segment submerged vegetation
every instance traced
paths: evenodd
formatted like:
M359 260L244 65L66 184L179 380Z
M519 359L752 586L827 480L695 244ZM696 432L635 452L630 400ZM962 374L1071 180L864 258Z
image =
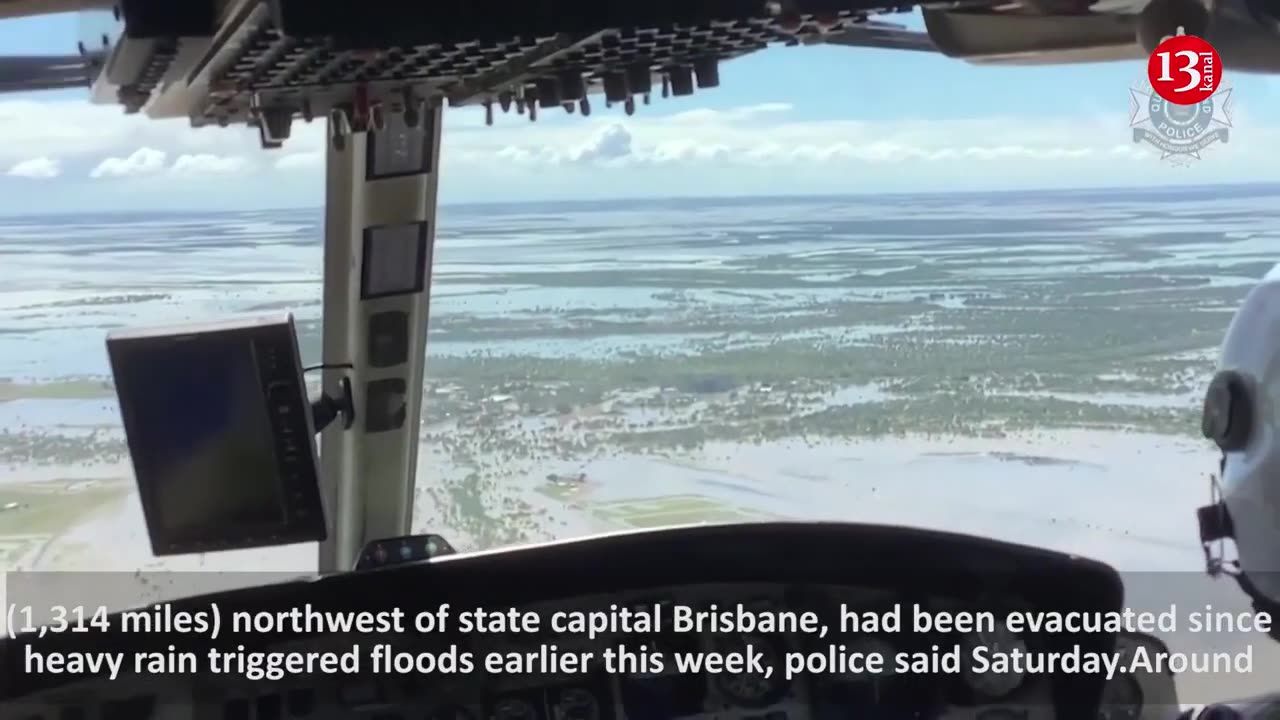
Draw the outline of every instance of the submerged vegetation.
M507 246L486 240L537 235L517 218L462 223L439 241L423 410L423 458L440 482L418 487L432 511L419 522L463 530L478 546L516 542L552 524L547 509L511 485L530 478L558 503L572 503L579 490L569 476L592 459L636 455L677 459L713 441L761 444L778 440L927 435L998 437L1030 429L1095 428L1192 436L1197 432L1198 401L1230 314L1269 264L1247 249L1251 236L1207 230L1149 228L1160 208L1130 202L1085 218L1070 197L1051 210L947 216L951 206L941 201L882 218L855 201L791 208L777 217L751 209L702 219L698 209L672 215L648 238L628 215L587 214L565 229L561 242L520 245L528 257L506 258ZM124 461L128 456L114 416L59 426L24 421L32 407L79 412L74 402L112 397L110 382L78 371L48 380L0 378L0 463L18 468ZM100 329L82 334L85 344L98 344L105 327L134 322L109 312L181 305L183 286L176 281L162 287L86 291L83 300L23 305L13 327L64 326L66 314L91 307L103 319ZM290 276L277 285L211 281L199 289L248 312L291 307L298 312L305 360L318 362L317 288ZM0 341L41 342L42 333L5 329ZM199 264L196 251L181 262Z
M451 313L437 318L430 333L425 423L493 423L496 416L569 416L609 406L588 445L620 444L629 450L682 448L706 439L766 440L792 436L846 436L923 433L983 434L1046 427L1116 427L1177 434L1195 432L1195 393L1206 379L1213 360L1205 350L1219 341L1230 311L1243 296L1246 285L1216 286L1213 267L1184 267L1176 278L1089 276L1032 283L992 280L979 289L936 293L923 289L902 300L819 301L785 295L725 304L686 290L652 290L668 302L627 323L616 319L616 311L556 313L552 308L497 317ZM34 430L6 429L0 435L0 459L22 462L79 462L124 451L118 439L89 436L53 440ZM0 381L0 402L22 399L72 399L111 396L111 383L98 377L48 382ZM573 343L585 339L613 340L631 338L620 351L575 357ZM430 350L461 342L490 344L493 351L434 355ZM543 352L520 354L503 348L511 340L545 342ZM909 288L921 288L929 272L898 272L893 280ZM580 288L587 277L556 273L541 279ZM714 336L671 342L671 338L714 329ZM803 295L803 290L774 279L775 290ZM852 389L866 389L866 397L840 399ZM318 345L314 327L302 343ZM718 287L718 295L752 287L740 288ZM637 423L628 414L638 412L649 418ZM1256 263L1230 270L1257 271ZM691 287L709 283L685 278ZM838 283L855 292L857 283Z

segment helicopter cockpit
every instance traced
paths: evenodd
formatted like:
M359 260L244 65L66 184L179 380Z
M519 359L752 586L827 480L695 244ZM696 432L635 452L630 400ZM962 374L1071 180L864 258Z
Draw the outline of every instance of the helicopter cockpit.
M704 526L619 534L490 553L455 555L445 538L413 536L374 541L363 548L353 572L177 600L115 615L72 620L97 632L44 632L19 612L17 636L3 646L13 707L41 716L49 709L100 717L145 717L187 708L228 718L374 716L446 718L635 717L841 717L855 706L914 717L1067 717L1173 711L1176 703L1170 675L1071 664L1071 658L1166 652L1152 637L1117 631L1046 632L974 625L968 618L1004 611L1042 617L1109 617L1123 613L1123 587L1115 571L1100 563L989 540L885 526L797 523ZM157 557L324 540L329 536L312 438L328 426L348 433L361 422L350 390L308 403L293 318L285 317L114 333L107 342L149 535ZM990 646L1060 657L1060 666L1036 672L964 668L960 648ZM218 640L195 644L213 665L203 674L167 664L192 649L175 650L170 627L212 628ZM747 650L743 667L693 672L670 658L729 652ZM379 640L367 654L350 643L359 634L333 619L366 615ZM9 604L24 608L84 607L31 592L9 590ZM838 634L838 644L815 641L815 629L824 623ZM606 664L594 674L579 671L593 656ZM394 609L375 610L370 598L393 598ZM894 668L867 665L870 656L894 659ZM164 668L142 672L140 658L152 658Z
M733 718L763 720L873 716L944 718L1160 718L1181 713L1171 675L1080 667L1083 656L1168 653L1150 634L1119 630L1064 632L970 628L963 622L927 628L904 641L880 622L902 607L956 619L993 611L1033 616L1112 617L1126 612L1125 585L1116 569L1072 555L961 535L881 525L775 522L667 528L459 555L441 534L411 535L437 207L442 112L446 105L536 116L553 108L588 116L594 96L634 114L660 96L684 96L719 85L718 64L776 43L811 44L838 37L841 44L927 50L921 36L871 22L865 3L829 1L653 3L625 7L582 2L502 8L474 2L409 8L397 3L295 0L182 3L137 0L91 10L102 33L81 43L79 57L96 99L155 117L187 117L195 127L252 124L265 150L287 144L294 121L327 121L322 363L305 369L290 314L111 333L106 344L152 550L158 556L317 542L320 577L189 597L137 615L114 614L92 638L40 631L44 620L18 618L16 635L0 645L0 712L13 717L142 720L160 716L244 720L337 717L538 720L545 718ZM165 634L126 632L128 622L197 623L227 622L216 647L238 647L238 666L219 676L113 665L108 651L165 654ZM617 655L625 646L764 654L788 672L678 672ZM951 668L946 648L993 644L1065 659L1060 666L1036 673ZM348 656L355 630L331 622L386 597L413 621L380 629L378 651L363 659ZM738 631L755 614L831 623L840 640L814 645L793 627ZM575 633L572 619L621 608L647 620ZM424 625L443 608L455 608L472 632L431 634ZM904 672L853 667L872 652L920 663ZM615 673L573 673L574 659L613 654ZM320 397L308 397L305 372L322 372ZM9 595L9 606L48 604ZM534 629L531 616L562 619ZM495 655L512 665L485 670ZM864 628L850 617L878 618ZM307 662L285 668L285 655Z

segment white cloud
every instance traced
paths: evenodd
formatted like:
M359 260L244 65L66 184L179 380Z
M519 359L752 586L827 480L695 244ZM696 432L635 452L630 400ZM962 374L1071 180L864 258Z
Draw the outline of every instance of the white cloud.
M670 122L695 124L708 122L727 121L739 122L754 120L767 120L774 116L791 111L794 107L788 103L763 103L724 110L696 109L679 112L666 117Z
M310 170L322 168L324 164L324 151L317 150L315 151L292 152L279 157L274 164L275 169L288 171L295 170Z
M109 157L101 161L90 173L90 177L97 179L102 178L136 177L150 175L160 172L164 168L167 154L163 151L145 147L137 150L126 157Z
M48 157L37 157L14 164L7 172L7 176L31 179L50 179L58 177L61 173L61 168L58 162Z
M1231 143L1214 147L1193 170L1169 169L1144 147L1131 145L1126 108L1059 117L990 114L985 117L920 119L877 115L878 119L820 118L821 106L773 102L718 109L698 107L698 99L656 100L628 117L618 108L597 108L589 118L544 110L535 124L516 114L498 114L494 127L486 127L479 108L446 110L442 154L442 200L455 201L680 194L829 193L1092 185L1101 178L1121 185L1175 181L1215 182L1272 179L1273 171L1257 148L1280 145L1280 125L1269 125L1236 109ZM213 202L216 195L232 205L318 202L323 191L324 123L297 123L283 151L261 151L256 132L246 128L192 128L184 121L157 121L84 102L24 100L0 100L0 130L7 138L0 146L0 169L44 158L61 170L58 182L111 177L112 203L155 202L157 197L129 191L130 184L151 177L191 176L189 203ZM164 193L165 202L177 202L178 187L150 184L148 188ZM993 108L1010 107L993 99Z
M197 176L215 174L230 174L240 172L248 168L250 163L247 158L239 156L232 156L228 157L209 154L187 154L177 158L170 169L171 174L182 176Z
M172 177L200 177L212 175L229 175L243 172L252 168L248 158L241 156L223 156L207 153L179 155L171 165L167 164L168 152L144 146L125 157L109 157L99 163L90 171L89 176L95 179L110 178L115 179L153 176L166 171Z
M1016 117L993 117L956 120L897 120L876 122L798 119L788 103L766 103L722 110L694 108L663 115L645 115L660 110L658 102L628 118L615 108L583 118L544 111L537 123L501 113L494 127L484 127L480 115L471 108L446 112L444 160L562 164L595 164L731 162L737 164L936 161L941 160L1075 157L1105 150L1128 131L1123 112L1108 116L1029 121ZM256 133L244 128L191 128L183 121L152 121L137 115L124 115L117 108L65 101L48 102L0 100L0 131L13 140L0 147L0 161L19 162L36 155L52 158L91 157L99 177L143 174L163 169L157 152L176 158L181 169L243 171L261 155ZM264 168L290 170L321 167L325 141L323 123L298 123L281 157L263 160Z
M936 163L971 163L975 161L1045 161L1116 157L1109 153L1117 138L1128 132L1128 123L1122 115L1105 118L1070 118L1055 122L1029 121L1015 117L993 117L971 120L868 122L841 120L788 120L788 105L777 104L720 111L701 109L657 119L591 119L575 128L561 127L526 133L524 140L487 150L485 138L468 138L472 157L491 154L494 158L526 165L594 164L603 166L636 165L726 165L766 171L767 166L830 164L854 170L877 164L916 164L921 171L937 171Z

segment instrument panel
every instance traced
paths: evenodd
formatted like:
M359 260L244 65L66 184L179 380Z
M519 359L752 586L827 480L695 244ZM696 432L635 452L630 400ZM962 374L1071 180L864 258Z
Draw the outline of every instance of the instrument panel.
M882 589L827 585L697 584L688 586L526 605L516 610L535 613L545 623L541 631L399 636L388 640L397 653L441 658L469 653L477 659L470 673L438 664L432 673L387 677L336 677L260 682L203 677L181 690L193 700L171 697L158 704L171 709L193 704L197 715L204 715L195 699L217 700L219 720L326 720L333 718L380 720L627 720L687 719L796 720L858 717L969 718L976 720L1026 720L1056 718L1053 677L958 670L898 672L893 659L901 653L925 658L938 648L985 646L1002 650L1033 649L1037 641L998 627L995 633L957 632L896 633L883 631L841 632L840 612L877 613L887 608L921 606L932 613L986 610L952 598L908 596ZM780 632L675 632L668 621L662 629L601 631L593 636L544 628L546 619L558 613L591 612L612 606L650 609L661 605L664 619L673 620L675 606L723 613L740 606L757 616L812 612L829 626L828 635ZM532 658L592 652L595 670L584 673L522 673L507 675L487 672L481 659L491 654ZM743 652L749 646L777 671L768 676L748 671L680 673L671 660L675 653L693 654ZM804 672L789 680L783 672L788 653L821 654L828 660L876 653L887 659L883 671ZM1143 697L1134 678L1121 677L1107 687L1101 719L1123 720L1140 718ZM351 635L292 641L264 648L268 652L341 651L352 643ZM600 660L607 649L621 647L635 652L626 672L606 673ZM666 665L660 669L639 660L641 649L661 651Z
M468 609L529 611L542 618L540 627L489 626L477 633L453 623L444 632L408 632L396 635L304 634L299 630L220 636L219 648L243 646L253 653L346 652L358 644L362 657L410 658L393 673L374 673L366 662L356 671L322 675L283 674L256 682L240 674L192 674L105 680L22 674L22 659L29 647L45 653L98 647L136 652L162 650L172 638L133 634L21 636L0 641L0 716L37 720L150 720L159 716L224 720L280 720L473 718L477 720L553 720L694 719L791 720L859 717L1008 719L1097 716L1104 700L1107 719L1139 718L1141 699L1095 675L993 673L934 664L940 652L960 648L958 659L967 660L969 646L1053 651L1077 646L1089 652L1111 652L1117 639L1111 636L1021 635L996 626L977 634L963 626L909 633L913 607L937 613L1023 610L1104 612L1121 609L1122 587L1113 569L1079 558L976 538L902 528L826 523L756 523L623 533L483 553L450 555L418 563L196 597L173 602L173 612L196 611L215 601L222 612L286 613L305 606L321 612L398 607L411 617L448 605L456 618ZM661 608L662 626L614 623L591 634L549 621L557 613L608 610L612 608ZM778 669L772 675L737 667L676 669L673 657L747 650ZM814 615L826 634L809 627L746 628L722 618L739 611L759 617ZM599 659L618 647L658 650L667 661L661 666L634 661L605 671ZM591 652L589 672L546 670L544 657ZM889 657L881 668L839 666L838 659L873 652ZM807 666L788 679L782 671L788 657L830 658L822 669ZM491 654L533 662L508 673L484 665ZM896 629L872 620L901 607L902 627ZM696 627L673 627L678 608L703 623ZM898 655L910 657L911 672L899 672Z

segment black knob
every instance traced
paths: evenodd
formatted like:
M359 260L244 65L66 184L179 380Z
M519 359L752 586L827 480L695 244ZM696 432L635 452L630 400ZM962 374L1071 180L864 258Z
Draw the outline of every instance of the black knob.
M695 75L697 87L702 89L718 87L720 82L718 68L718 60L714 57L699 58L694 63L693 70Z
M1243 714L1234 708L1226 705L1211 705L1202 710L1197 720L1238 720L1244 718Z
M646 94L650 92L652 88L652 77L650 65L646 62L640 62L629 66L626 70L626 80L630 92L634 94Z
M560 84L556 78L539 78L536 82L538 100L538 104L544 108L552 108L562 103L561 88Z
M611 103L617 103L624 102L630 95L627 77L624 73L618 72L613 72L605 75L603 81L606 100Z
M1254 412L1250 382L1243 375L1230 370L1224 370L1215 375L1206 393L1202 414L1202 435L1215 442L1223 451L1241 450L1248 445L1253 430Z
M671 90L671 94L676 97L681 97L693 95L695 90L695 82L693 72L690 67L682 66L673 66L668 69L668 75L670 79Z
M558 74L558 78L561 89L560 97L562 102L574 102L583 99L587 94L587 89L585 81L581 71L575 69L564 71Z

